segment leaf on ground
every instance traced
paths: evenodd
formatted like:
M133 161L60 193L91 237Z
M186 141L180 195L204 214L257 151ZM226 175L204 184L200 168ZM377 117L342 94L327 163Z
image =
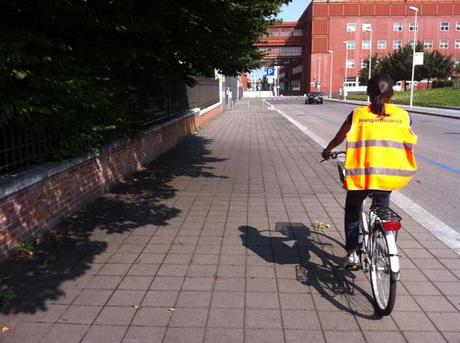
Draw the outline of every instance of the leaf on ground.
M1 330L4 335L6 333L11 330L10 329L8 326L3 326Z

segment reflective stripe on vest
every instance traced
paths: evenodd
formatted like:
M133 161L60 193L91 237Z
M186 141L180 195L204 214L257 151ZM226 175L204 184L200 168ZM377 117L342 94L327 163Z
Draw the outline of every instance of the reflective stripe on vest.
M416 171L416 163L413 148L417 141L417 137L410 131L410 119L406 111L395 106L387 104L385 108L387 116L381 119L371 112L368 106L359 107L354 110L351 127L347 135L345 166L345 188L349 190L375 189L388 190L400 189L408 183Z
M398 142L386 140L378 140L372 139L374 140L369 140L357 142L347 142L347 148L352 148L373 147L390 147L400 149L413 149L414 145L414 144L403 142Z
M412 176L415 174L415 170L390 169L388 168L356 168L354 169L347 169L346 171L347 175L369 175L373 174L384 175L402 176L406 177L408 176Z

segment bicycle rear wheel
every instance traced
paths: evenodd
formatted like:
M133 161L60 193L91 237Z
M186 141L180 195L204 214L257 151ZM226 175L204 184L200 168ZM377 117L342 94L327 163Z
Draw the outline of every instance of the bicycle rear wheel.
M396 278L392 277L391 266L391 262L389 254L389 247L386 236L380 223L377 223L372 233L372 243L371 262L370 275L374 302L377 312L383 315L389 315L392 311L395 303L396 295Z

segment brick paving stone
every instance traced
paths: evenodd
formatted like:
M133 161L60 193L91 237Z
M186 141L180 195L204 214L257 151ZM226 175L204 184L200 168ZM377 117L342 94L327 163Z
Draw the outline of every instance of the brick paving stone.
M208 323L208 327L213 328L243 328L244 324L244 311L241 309L231 309L211 308L209 315Z
M146 291L126 290L116 290L112 295L107 304L113 306L129 306L140 305L142 299L146 293Z
M50 343L60 343L64 342L69 343L79 343L90 327L88 325L68 324L55 324L52 328L42 340L43 342Z
M125 276L120 284L119 283L118 289L137 290L146 290L150 287L149 286L152 281L152 277L142 276Z
M436 331L436 329L427 316L422 312L396 312L391 315L399 327L402 331L414 331L423 329L423 331Z
M182 286L184 279L183 277L167 277L157 276L153 281L150 287L151 290L180 290Z
M101 275L105 275L120 276L124 275L127 273L131 266L128 264L106 264L101 268L97 274Z
M133 307L105 306L99 314L95 322L96 325L108 325L127 326L130 322L136 311L137 310Z
M163 343L202 343L204 338L205 329L197 328L168 328Z
M246 307L249 309L279 309L280 307L277 293L248 292L246 295Z
M130 326L126 335L122 342L125 343L146 343L161 342L167 328L154 327Z
M272 293L277 291L276 279L272 279L252 278L248 278L250 279L247 279L247 291L250 292L268 292Z
M385 343L389 342L394 343L406 343L406 341L404 337L400 332L394 331L364 331L363 333L368 342L377 343Z
M399 331L399 329L391 316L386 316L382 317L376 314L366 317L360 316L356 316L360 327L364 331L382 331L386 332L395 331Z
M86 286L86 288L91 289L116 289L119 283L121 282L122 278L121 276L103 276L95 275L91 280Z
M215 342L224 343L244 343L244 329L233 329L213 328L209 328L206 332L204 342L207 343L217 343Z
M426 312L457 312L457 309L453 306L451 304L445 297L441 296L414 296L415 299L422 309Z
M310 330L298 329L300 330L285 330L285 333L286 343L324 343L325 341L324 336L322 331L318 331Z
M170 320L169 327L206 327L206 322L208 311L208 309L193 308L176 308L173 312Z
M241 292L245 290L245 279L231 278L218 278L215 283L215 286L214 291L220 292L225 291L223 292L228 291Z
M440 333L436 332L419 332L421 331L411 332L407 331L403 333L409 343L433 343L431 342L442 343L447 341L442 337Z
M215 281L213 276L208 276L210 277L186 277L184 283L182 287L183 290L194 291L209 291L212 289L214 282Z
M65 312L57 321L58 323L81 324L92 324L98 315L102 308L102 306L83 306L73 305L68 308Z
M319 320L316 312L312 311L300 310L283 310L282 312L284 327L288 329L303 329L320 330L321 328Z
M9 326L10 330L5 334L1 333L2 343L38 343L47 333L51 329L52 324L48 323L17 323L17 324Z
M132 325L139 326L147 326L164 327L168 325L171 316L173 312L167 307L140 307L134 317L133 322L132 320Z
M460 313L434 312L427 312L428 317L433 321L437 328L441 331L453 331L458 332L460 339Z
M282 309L285 310L291 309L296 310L314 310L313 298L310 294L302 293L280 293L280 300Z
M355 318L347 312L341 311L318 311L319 321L321 322L322 328L326 331L359 331L359 328Z
M128 327L115 326L105 325L103 326L92 326L85 337L82 341L82 343L108 343L121 342L124 335Z
M453 296L458 295L460 296L460 281L455 281L457 282L435 282L434 285L440 290L442 294L446 295L450 296L449 295Z
M96 290L88 289L82 291L79 296L75 299L74 304L79 305L104 305L112 294L114 292L111 290Z
M358 331L325 331L324 333L326 338L326 342L329 343L365 343L366 341L362 333Z
M208 308L210 304L211 300L211 292L201 291L181 291L177 300L177 307L200 308Z
M255 310L249 309L246 312L246 328L282 328L282 324L281 315L279 310L265 309L259 309Z
M130 269L127 274L127 275L132 276L155 276L160 266L158 263L158 265L152 264L134 264Z
M264 328L266 329L246 329L245 334L246 342L257 343L278 343L284 341L283 332L281 329L270 329Z
M211 307L218 308L243 308L245 303L245 294L242 292L214 292L212 299Z

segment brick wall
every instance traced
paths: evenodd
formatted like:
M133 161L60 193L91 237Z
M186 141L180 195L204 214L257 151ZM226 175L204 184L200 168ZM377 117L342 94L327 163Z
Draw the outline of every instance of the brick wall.
M151 129L141 138L110 146L104 151L60 171L35 183L22 187L0 199L0 259L4 258L18 242L30 239L39 235L58 224L62 219L71 215L95 199L124 177L133 174L161 154L166 152L188 135L198 130L204 125L218 116L222 111L222 106L218 105L207 110L176 119L158 128ZM35 178L28 173L28 180ZM13 181L20 185L22 180Z

